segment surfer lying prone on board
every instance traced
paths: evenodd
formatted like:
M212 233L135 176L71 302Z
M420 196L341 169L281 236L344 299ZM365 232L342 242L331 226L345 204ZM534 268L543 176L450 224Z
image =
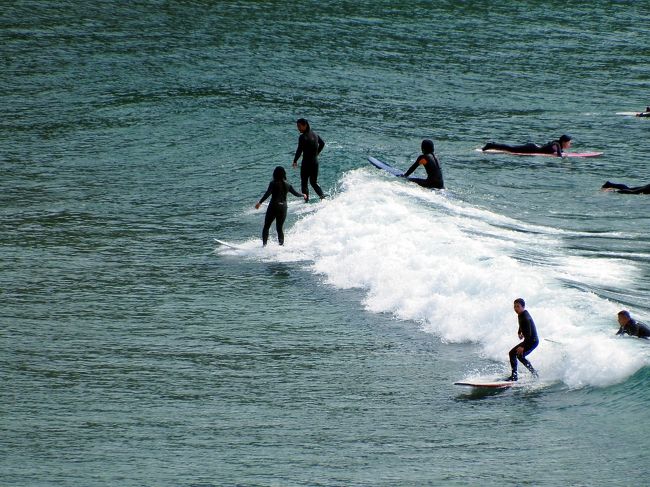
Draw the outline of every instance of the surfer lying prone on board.
M637 113L636 116L639 117L650 117L650 106L647 106L644 112Z
M619 183L613 183L609 181L606 181L601 188L604 190L617 190L618 193L627 194L650 194L650 184L644 186L632 187L628 187L627 185Z
M628 334L628 335L646 339L650 338L650 328L646 325L633 319L628 311L623 310L618 312L617 319L620 327L616 335L623 335Z
M402 176L406 178L416 170L419 165L423 165L427 173L427 179L417 178L412 178L411 181L415 182L421 186L428 188L444 189L444 183L441 168L439 162L434 154L434 144L432 140L428 139L424 139L421 144L422 153L411 166Z
M267 209L263 228L262 237L263 245L266 246L268 239L271 224L275 219L279 245L283 245L284 241L283 225L287 215L287 195L289 192L298 197L303 197L306 202L309 196L297 192L286 180L286 172L283 167L277 166L273 172L273 178L268 187L266 192L255 206L258 210L262 203L270 196L272 197Z
M537 144L531 143L520 145L512 145L489 142L482 149L482 151L492 150L496 150L522 154L554 154L559 157L563 157L563 150L570 148L572 138L568 135L564 134L557 140L555 140L541 146Z

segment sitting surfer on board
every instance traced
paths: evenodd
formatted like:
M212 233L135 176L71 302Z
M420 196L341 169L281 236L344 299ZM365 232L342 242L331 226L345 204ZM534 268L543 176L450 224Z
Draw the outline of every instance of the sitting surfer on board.
M267 209L263 228L262 237L263 245L266 246L269 234L269 230L272 223L275 219L279 245L284 245L284 240L283 225L287 215L287 195L289 192L298 197L303 197L305 201L309 200L307 194L299 194L286 180L286 172L283 167L277 166L273 172L273 178L269 185L267 190L263 196L255 206L258 210L262 203L270 196L272 197Z
M633 319L628 311L623 310L618 312L617 319L620 327L616 335L623 335L628 334L628 335L646 339L650 338L650 328L646 325Z
M512 145L489 142L482 149L482 151L493 150L524 154L553 154L559 157L563 157L563 151L571 147L571 136L564 134L557 140L552 141L540 146L539 144L529 143L521 145Z
M650 194L650 184L643 186L634 187L630 187L624 184L618 183L613 183L607 180L600 189L607 190L617 190L618 193L627 194Z
M409 179L426 188L444 189L444 183L441 168L439 162L434 154L434 144L432 140L428 139L424 139L421 144L422 153L411 166L402 177L407 177L415 171L419 165L423 165L427 174L427 179L417 178Z
M650 117L650 106L647 106L644 112L637 113L636 116L639 117Z
M519 326L518 333L519 338L524 340L510 350L509 357L512 371L511 376L505 379L507 381L518 381L517 364L517 359L537 378L537 373L529 361L525 357L533 351L538 346L539 342L534 321L529 313L525 308L525 302L523 298L518 298L514 300L514 311L517 313Z

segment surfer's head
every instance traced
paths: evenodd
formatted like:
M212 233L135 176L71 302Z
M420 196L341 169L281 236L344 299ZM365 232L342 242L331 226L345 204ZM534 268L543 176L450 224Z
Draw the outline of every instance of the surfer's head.
M309 131L310 130L310 126L308 120L304 118L299 118L296 122L297 127L300 133L304 133Z
M622 311L619 311L617 316L619 324L622 326L626 325L631 319L631 316L629 312L625 310L620 310Z
M523 298L518 298L514 300L514 309L517 314L519 314L524 311L525 307L525 302Z
M423 154L432 154L434 151L434 144L432 140L428 139L424 139L421 144L421 149Z
M281 166L278 166L274 169L273 174L273 180L276 181L282 181L286 179L286 173L285 169Z
M559 138L559 140L560 144L563 149L566 148L570 147L572 138L570 135L564 134Z

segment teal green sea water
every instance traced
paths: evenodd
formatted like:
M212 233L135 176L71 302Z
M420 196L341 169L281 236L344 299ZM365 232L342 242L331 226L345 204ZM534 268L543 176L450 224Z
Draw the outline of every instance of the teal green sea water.
M565 486L639 486L648 484L650 344L637 339L616 337L616 311L624 309L650 323L650 198L599 191L605 180L646 185L649 120L616 113L638 111L649 105L650 49L644 27L650 19L650 4L627 1L563 2L342 1L302 2L237 0L213 1L55 2L5 1L0 16L2 68L0 76L0 283L2 302L0 345L0 484L11 486ZM286 167L291 184L299 186L299 172L290 168L298 136L294 120L305 116L327 144L320 158L320 182L328 197L323 202L290 200L285 246L260 244L264 209L254 210L277 165ZM535 382L523 371L521 386L491 394L475 394L452 384L458 380L508 375L507 352L518 340L512 299L524 296L543 340L529 358L541 373ZM438 192L424 190L369 166L369 154L405 170L417 157L422 138L434 139L448 189ZM543 143L571 133L574 151L602 151L602 157L585 159L521 158L476 152L486 141ZM219 247L214 238L233 242L239 249Z

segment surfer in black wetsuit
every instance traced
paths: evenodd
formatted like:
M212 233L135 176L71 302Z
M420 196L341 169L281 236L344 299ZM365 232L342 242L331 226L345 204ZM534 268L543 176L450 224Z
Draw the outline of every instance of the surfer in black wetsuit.
M505 379L507 381L518 381L517 366L517 359L537 378L537 373L529 361L525 357L533 351L538 346L539 342L535 324L530 314L525 308L525 302L523 298L517 298L514 302L514 309L518 316L519 329L518 330L518 337L524 340L509 351L509 357L512 371L511 376Z
M482 149L482 151L491 150L497 150L516 153L531 154L553 154L559 157L563 157L563 150L571 147L571 142L572 138L568 135L564 134L557 140L549 142L541 146L537 144L531 143L516 146L491 142L487 143Z
M607 180L600 189L607 190L617 190L618 193L627 194L650 194L650 184L644 186L632 187L628 187L627 185L619 183L613 183Z
M262 203L271 195L271 200L268 206L266 213L262 235L263 245L266 246L269 234L269 230L272 223L275 219L279 245L283 245L284 241L283 225L287 215L287 195L289 192L298 197L302 197L307 201L307 195L298 193L286 180L286 172L283 167L277 166L273 173L273 178L269 185L267 190L263 196L255 206L258 210Z
M620 327L616 335L623 335L628 334L628 335L646 339L650 338L650 328L646 325L633 319L628 311L623 310L619 312L617 317Z
M644 112L637 113L636 116L639 117L650 117L650 106L647 106Z
M415 182L421 186L428 188L444 189L444 183L442 173L439 162L434 154L434 143L429 139L424 139L421 144L422 153L416 160L408 170L404 173L403 177L407 177L417 169L419 165L423 165L427 173L427 179L417 178L410 179Z
M325 197L322 190L317 182L319 167L317 157L325 146L325 143L318 134L311 129L308 120L301 118L296 121L297 128L300 133L297 147L292 165L296 168L299 157L302 155L301 171L301 191L309 197L308 188L308 181L321 199Z

